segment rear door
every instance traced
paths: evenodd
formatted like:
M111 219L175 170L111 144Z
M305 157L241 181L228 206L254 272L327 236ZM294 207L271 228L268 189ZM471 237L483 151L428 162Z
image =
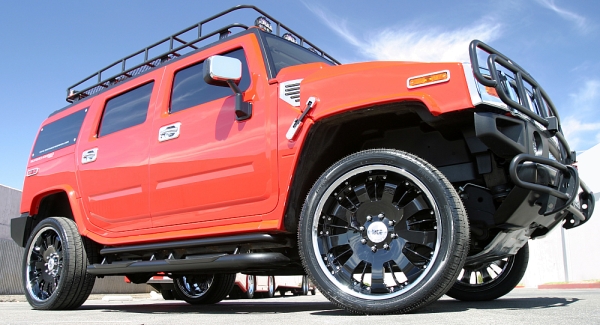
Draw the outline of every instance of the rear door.
M170 64L166 69L151 134L153 138L150 150L150 205L154 227L181 225L178 229L224 225L245 222L240 217L258 215L272 211L277 203L278 184L276 175L277 165L275 150L276 138L275 111L267 99L267 79L264 65L255 35L236 38L236 45L222 44ZM245 100L254 103L251 119L236 122L233 92L230 88L208 85L202 78L203 61L208 57L217 54L238 58L243 64L243 75L239 85Z
M122 232L152 227L149 209L148 170L149 140L156 93L154 89L158 87L162 73L161 69L132 80L100 95L94 100L93 111L96 115L86 137L79 143L77 152L79 181L82 194L83 203L86 208L90 222L96 226L111 232Z

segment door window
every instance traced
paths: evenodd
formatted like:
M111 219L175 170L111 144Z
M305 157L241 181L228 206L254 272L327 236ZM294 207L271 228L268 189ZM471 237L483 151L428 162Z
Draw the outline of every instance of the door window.
M203 80L203 62L191 66L177 72L175 75L172 92L170 109L170 113L174 113L192 107L217 99L233 95L232 90L228 87L210 85ZM223 55L238 59L242 62L242 77L238 86L243 93L250 86L250 78L247 64L243 49L238 49Z

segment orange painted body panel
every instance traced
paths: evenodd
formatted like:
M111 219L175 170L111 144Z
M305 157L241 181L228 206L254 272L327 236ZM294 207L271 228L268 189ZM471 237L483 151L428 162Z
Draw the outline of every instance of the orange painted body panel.
M56 151L52 157L29 162L28 168L40 168L39 174L26 178L21 211L35 214L40 199L45 195L61 191L67 192L81 234L105 245L120 245L253 232L283 232L283 218L288 194L302 145L311 126L320 119L346 111L386 103L404 101L420 101L435 115L472 107L461 65L456 63L423 64L419 63L381 62L353 64L333 67L320 63L283 68L277 77L269 80L261 49L255 35L249 34L214 46L166 65L74 105L45 121L44 125L82 108L90 107L76 145ZM174 75L180 69L202 61L209 56L226 52L240 47L244 48L251 77L250 87L244 93L244 101L253 103L253 113L250 119L240 122L235 120L233 96L218 99L171 114L169 108ZM152 80L154 85L147 116L144 123L98 138L96 135L106 100ZM407 89L406 81L409 77L449 69L451 77L449 82L413 89ZM294 107L278 97L280 82L302 78L301 107ZM285 135L293 120L301 113L309 96L318 97L318 104L305 120L294 141L286 140ZM158 142L159 128L181 122L179 138ZM82 152L98 147L98 158L94 163L81 164Z
M152 226L149 206L148 169L149 144L147 139L150 135L151 122L156 100L156 91L150 98L149 110L144 123L102 136L97 136L103 110L106 102L115 96L152 81L155 89L160 85L163 69L159 69L132 81L118 86L95 97L81 132L77 147L79 185L83 203L88 215L88 219L91 224L108 232L118 232L148 228ZM94 148L98 149L97 160L87 164L82 164L81 159L83 152Z
M462 64L458 63L416 63L394 62L370 62L351 64L326 68L305 78L302 83L302 97L301 102L305 103L310 96L318 97L319 102L309 115L312 119L316 120L336 114L346 110L350 110L387 103L405 101L416 101L423 102L435 116L446 113L472 107L469 93L464 75ZM407 79L411 77L449 69L451 78L448 82L410 89L407 86Z

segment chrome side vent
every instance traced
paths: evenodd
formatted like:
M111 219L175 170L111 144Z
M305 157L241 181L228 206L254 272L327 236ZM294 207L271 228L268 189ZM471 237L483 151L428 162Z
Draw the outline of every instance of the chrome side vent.
M279 94L280 98L291 105L296 107L300 107L300 84L303 79L295 79L297 80L292 80L280 83Z

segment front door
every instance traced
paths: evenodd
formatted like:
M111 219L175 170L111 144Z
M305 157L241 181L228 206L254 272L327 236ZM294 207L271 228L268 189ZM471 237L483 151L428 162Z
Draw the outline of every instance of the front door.
M196 228L241 223L240 217L258 215L272 211L277 203L278 186L276 172L274 108L269 105L260 91L266 92L267 86L259 87L259 83L267 81L262 59L256 57L247 60L246 51L238 46L237 48L216 47L173 63L166 68L163 85L161 89L157 113L152 128L154 139L150 149L150 205L154 227L161 227L188 224L179 228ZM214 54L225 55L239 59L243 65L243 75L239 85L246 101L252 101L254 106L251 118L241 122L235 120L233 91L229 88L209 85L202 78L203 60Z

